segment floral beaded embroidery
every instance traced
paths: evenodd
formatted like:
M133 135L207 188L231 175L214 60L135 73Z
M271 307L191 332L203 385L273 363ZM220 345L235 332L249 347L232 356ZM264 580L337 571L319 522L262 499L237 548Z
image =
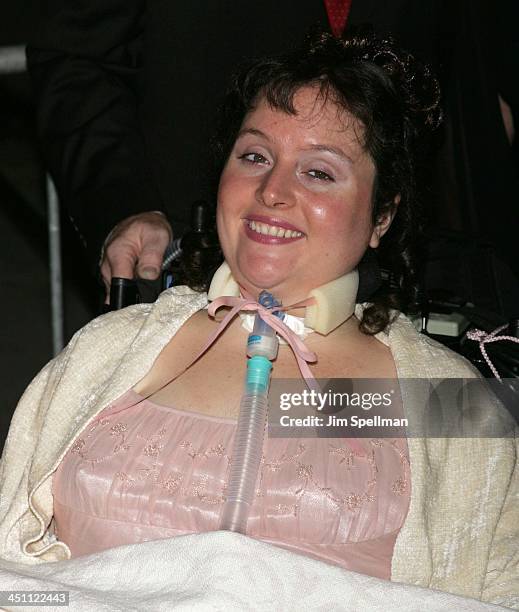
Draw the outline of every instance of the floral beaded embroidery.
M119 480L125 487L130 487L135 485L137 481L141 481L149 480L154 484L159 484L159 470L157 462L155 460L151 467L141 468L137 470L137 477L132 477L124 472L117 472L114 478ZM156 459L165 446L157 442L167 433L165 428L161 428L157 433L146 437L137 434L137 438L145 441L142 451L142 454L153 459ZM120 433L125 432L127 428L123 425L121 428L119 424L111 428L111 436L113 431Z
M391 488L392 491L397 495L403 495L407 493L408 487L408 483L406 479L404 478L398 478L393 484Z
M391 488L392 492L397 495L402 496L408 493L409 489L409 460L405 452L398 444L396 440L392 440L389 445L397 452L403 471L403 476L396 479L393 484Z
M339 461L340 464L345 464L345 467L349 469L353 466L355 457L360 456L353 451L349 449L341 447L337 447L331 446L330 451L331 454L338 454L341 458Z
M125 424L121 423L117 423L117 424L111 427L110 430L110 435L113 436L120 435L124 434L127 430L127 426Z
M194 446L191 442L187 441L182 441L179 446L184 449L185 449L188 455L192 459L200 458L207 459L212 456L225 456L225 447L221 443L211 448L207 451L195 451Z
M117 472L113 479L120 482L124 488L134 487L138 481L150 481L153 486L157 486L168 492L169 495L181 494L186 497L195 497L201 501L210 505L221 504L225 501L226 483L221 487L221 491L215 495L209 494L206 490L210 478L204 476L192 483L186 488L181 487L185 476L177 472L170 472L165 479L160 479L160 466L157 461L158 457L165 447L161 442L168 431L162 427L157 433L146 436L139 435L135 436L144 441L141 454L154 460L150 467L138 469L137 476L131 476L124 472ZM190 441L182 441L179 446L187 451L188 456L194 461L198 459L206 460L212 457L225 457L229 466L231 459L227 454L225 447L221 442L205 451L196 449ZM119 426L116 433L123 433L123 429Z
M151 434L150 436L144 437L138 434L136 438L145 440L145 444L142 452L145 456L150 457L156 459L164 448L164 444L161 444L160 441L166 434L167 432L165 428L161 428L156 434Z
M160 453L164 447L163 446L156 443L152 443L145 445L143 449L143 454L149 457L156 458Z
M257 496L261 497L265 495L261 492L265 471L278 472L287 464L295 465L297 478L303 483L293 492L298 499L294 505L278 504L272 508L276 514L292 514L295 518L298 514L300 504L304 495L309 492L311 487L317 490L327 499L336 505L354 513L358 512L365 503L373 503L376 499L374 492L377 482L378 468L374 449L385 447L385 442L377 439L370 439L371 451L365 454L353 451L347 448L329 445L329 455L338 457L338 463L348 471L354 468L356 460L360 459L367 462L370 468L371 475L366 482L364 492L349 492L345 495L341 494L329 487L323 486L314 478L313 465L299 460L307 452L304 444L299 444L295 453L291 457L284 454L278 459L272 459L267 462L264 456L262 458ZM394 440L388 443L397 453L404 472L403 476L396 479L390 488L395 495L405 495L408 489L407 467L408 461L405 453Z
M113 453L115 454L122 451L128 451L132 446L126 443L126 438L127 426L122 423L118 423L110 428L110 436L114 437L119 436L121 441L114 446Z
M188 497L196 496L201 501L208 504L213 505L223 504L225 501L226 485L221 487L221 493L216 495L212 495L206 492L205 491L209 480L209 476L202 476L199 480L192 483L188 489L183 492Z
M80 438L75 441L70 450L71 453L75 453L83 457L83 453L82 449L84 448L85 444L85 440L81 438Z
M79 455L83 460L93 464L99 463L105 461L111 457L111 455L106 455L99 457L95 457L89 456L91 449L85 449L86 443L85 438L78 438L71 447L69 452ZM120 439L118 443L113 447L112 454L128 451L132 447L128 443L127 445L125 435L128 427L123 423L118 423L110 428L110 436L114 437L118 436ZM110 421L107 419L101 419L97 421L90 427L86 438L90 438L99 426L103 428L109 425Z
M176 493L179 489L183 481L183 475L179 474L170 473L165 480L159 481L155 483L165 490L170 494Z

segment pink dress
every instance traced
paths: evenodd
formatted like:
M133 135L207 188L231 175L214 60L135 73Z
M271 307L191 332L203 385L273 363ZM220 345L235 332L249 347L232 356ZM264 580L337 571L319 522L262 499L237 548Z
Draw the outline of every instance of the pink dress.
M78 437L58 467L53 479L54 515L58 539L66 543L74 557L121 545L188 534L218 530L220 515L224 501L236 421L189 412L155 404L130 391L95 418ZM368 451L363 457L352 451L344 439L318 438L292 439L266 439L255 498L249 517L247 535L363 573L389 580L394 543L407 514L410 497L410 474L405 440L377 439L363 441Z

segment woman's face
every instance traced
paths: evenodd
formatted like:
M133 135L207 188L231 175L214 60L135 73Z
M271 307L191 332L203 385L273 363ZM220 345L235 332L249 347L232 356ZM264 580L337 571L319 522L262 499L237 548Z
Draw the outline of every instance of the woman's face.
M311 290L341 276L355 268L368 246L376 247L390 220L374 227L372 220L372 195L375 176L374 164L359 140L363 133L363 126L350 115L330 101L323 103L315 88L305 87L295 94L294 103L297 114L292 116L271 108L264 99L245 118L221 177L218 195L217 224L222 249L236 281L255 296L264 288L287 304L306 298Z

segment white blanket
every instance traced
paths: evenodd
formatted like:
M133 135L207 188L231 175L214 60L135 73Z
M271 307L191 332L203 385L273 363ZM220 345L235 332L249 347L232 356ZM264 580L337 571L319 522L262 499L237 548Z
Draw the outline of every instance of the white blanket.
M241 535L228 532L214 532L120 547L68 561L30 566L0 561L0 590L70 590L70 611L168 610L183 611L202 610L321 611L346 610L350 611L417 612L479 612L505 609L436 591L384 581L338 568ZM68 610L62 607L45 607L40 610ZM14 606L13 610L34 609Z

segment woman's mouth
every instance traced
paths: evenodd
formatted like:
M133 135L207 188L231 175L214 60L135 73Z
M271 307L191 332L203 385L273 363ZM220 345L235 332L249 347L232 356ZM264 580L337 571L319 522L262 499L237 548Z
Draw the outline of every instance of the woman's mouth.
M249 237L254 240L259 242L273 244L280 244L294 241L303 237L303 232L273 223L269 223L256 219L244 218L246 232Z

